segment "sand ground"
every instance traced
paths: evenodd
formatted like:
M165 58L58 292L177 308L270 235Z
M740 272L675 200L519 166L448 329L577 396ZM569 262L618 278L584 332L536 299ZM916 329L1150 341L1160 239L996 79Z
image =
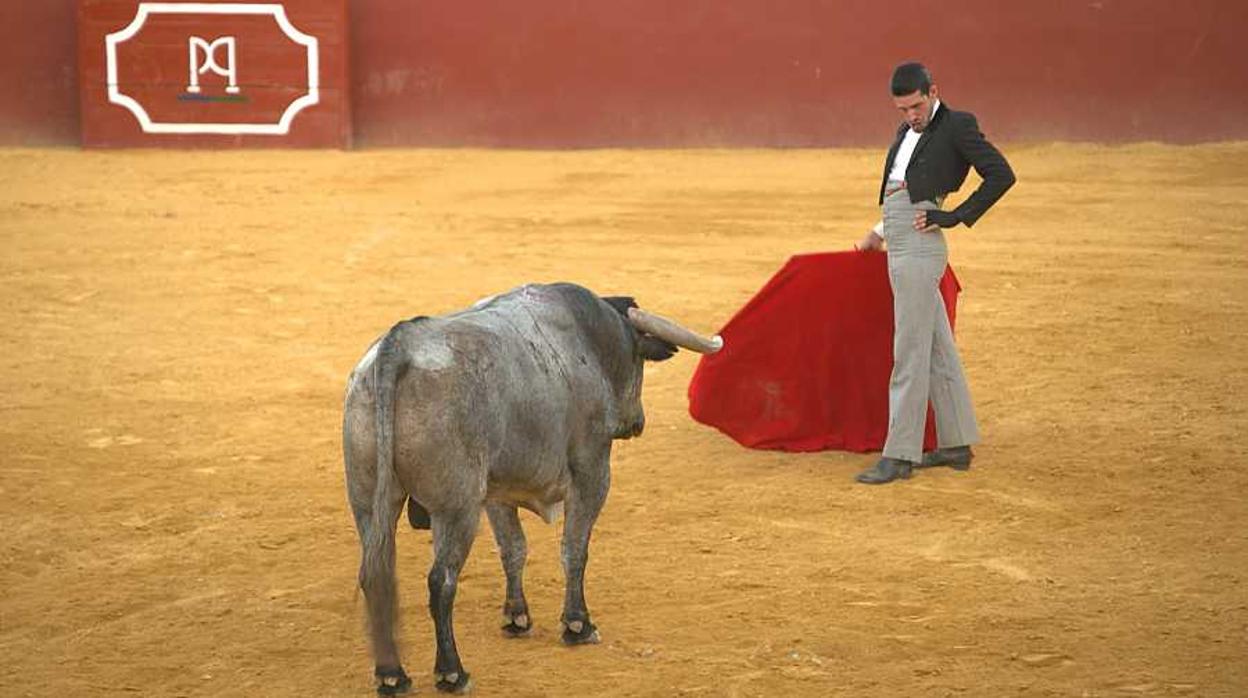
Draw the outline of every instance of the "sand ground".
M342 484L339 420L346 375L373 338L400 317L446 312L528 281L575 280L603 293L636 295L646 306L703 330L718 329L792 253L848 248L873 221L880 151L663 151L101 152L0 149L0 496L0 696L367 696L373 684L355 577L359 554ZM647 435L616 448L613 491L594 534L587 592L604 643L570 650L557 643L562 586L557 530L525 514L531 549L527 579L537 629L528 640L503 640L498 630L503 577L484 527L462 579L455 617L462 656L481 696L987 696L1248 695L1248 343L1248 143L1195 146L1006 145L1021 182L975 229L952 233L952 262L965 286L957 327L985 438L971 473L933 472L881 489L853 484L871 455L752 452L688 418L685 390L697 358L687 353L647 371ZM399 544L406 663L420 693L432 694L433 645L424 596L429 534L401 529Z

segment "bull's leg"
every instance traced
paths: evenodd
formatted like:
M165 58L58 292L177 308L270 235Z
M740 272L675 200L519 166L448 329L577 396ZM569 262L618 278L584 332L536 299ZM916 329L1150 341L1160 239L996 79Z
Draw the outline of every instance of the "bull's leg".
M588 558L588 548L591 531L609 490L609 446L599 461L578 469L570 484L565 504L566 512L562 543L562 556L566 581L565 600L562 621L564 628L562 639L568 645L596 643L600 640L596 628L591 622L584 595L584 576Z
M469 676L462 666L454 638L452 617L458 578L473 542L479 519L479 510L474 507L469 511L449 513L440 512L431 515L434 541L434 561L428 577L430 597L430 611L435 625L437 652L434 672L436 687L442 692L463 693L469 689Z
M523 589L523 572L527 554L527 542L515 506L495 503L488 503L487 512L499 551L506 578L506 598L503 608L503 633L509 637L520 637L528 635L531 630L531 619Z
M377 692L382 695L395 695L407 692L412 683L401 666L395 634L395 620L397 616L397 593L395 577L395 548L394 533L404 500L402 496L393 496L382 503L383 508L377 520L385 530L373 530L372 503L351 499L363 548L363 559L360 570L359 582L366 598L371 638L375 661L375 675L378 681Z

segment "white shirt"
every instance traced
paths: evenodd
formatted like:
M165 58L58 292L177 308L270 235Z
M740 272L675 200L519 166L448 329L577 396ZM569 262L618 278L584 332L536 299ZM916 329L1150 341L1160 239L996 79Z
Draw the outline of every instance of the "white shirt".
M893 166L887 179L897 181L904 181L906 171L916 146L922 134L911 127L903 138L896 155ZM929 118L929 122L934 117L941 105L938 99L934 103Z

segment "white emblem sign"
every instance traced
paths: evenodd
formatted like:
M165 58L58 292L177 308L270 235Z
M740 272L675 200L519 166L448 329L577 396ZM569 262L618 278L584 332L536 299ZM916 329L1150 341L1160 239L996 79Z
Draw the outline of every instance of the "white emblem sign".
M282 4L264 3L140 2L135 18L124 29L108 34L105 39L108 101L131 111L144 133L168 134L285 135L289 133L292 121L299 112L319 103L319 64L318 39L297 30L289 20ZM119 81L118 47L138 35L150 18L162 15L205 15L205 23L221 23L221 16L271 17L283 35L306 53L306 87L300 95L284 107L275 122L265 123L232 122L218 123L155 120L136 97L125 93ZM225 91L230 102L247 99L239 95L237 42L235 36L221 36L212 40L186 33L189 79L184 92L177 92L189 99L215 101L200 95L204 87L201 77L211 74L225 79ZM264 70L265 66L248 63L248 74Z

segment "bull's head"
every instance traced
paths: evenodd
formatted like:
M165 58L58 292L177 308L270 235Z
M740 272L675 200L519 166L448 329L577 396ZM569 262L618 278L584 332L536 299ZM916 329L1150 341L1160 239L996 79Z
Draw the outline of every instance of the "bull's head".
M613 436L617 438L630 438L641 434L645 421L641 398L644 361L666 361L681 347L704 354L714 353L724 346L720 336L707 338L666 319L640 309L631 297L606 297L602 299L619 313L625 321L632 344L631 370L621 377L623 385L617 385L617 422Z

